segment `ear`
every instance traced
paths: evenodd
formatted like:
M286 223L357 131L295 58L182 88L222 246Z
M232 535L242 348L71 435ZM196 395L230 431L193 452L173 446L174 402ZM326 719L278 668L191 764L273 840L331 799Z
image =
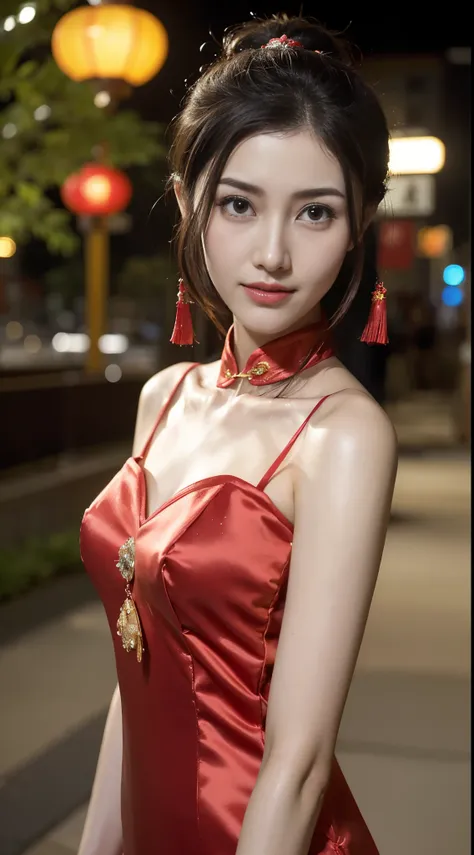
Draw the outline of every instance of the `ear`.
M186 216L185 215L185 208L182 191L182 182L180 176L175 174L173 177L173 186L175 194L180 211L182 217Z

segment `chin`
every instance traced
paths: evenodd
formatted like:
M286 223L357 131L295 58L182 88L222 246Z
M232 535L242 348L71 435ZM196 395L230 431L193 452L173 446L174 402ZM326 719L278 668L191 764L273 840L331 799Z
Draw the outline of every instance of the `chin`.
M302 312L293 311L289 311L289 307L281 308L271 307L264 307L254 309L249 311L235 312L234 315L235 322L256 338L264 337L275 338L295 328L302 327L314 320L314 309L309 312L307 310Z

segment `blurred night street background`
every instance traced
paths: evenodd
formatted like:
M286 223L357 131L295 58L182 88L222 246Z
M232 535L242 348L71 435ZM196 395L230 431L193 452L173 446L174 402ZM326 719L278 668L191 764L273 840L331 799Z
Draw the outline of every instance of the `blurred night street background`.
M225 28L250 17L284 12L313 16L348 38L361 51L363 76L374 85L386 113L391 135L391 175L387 196L368 235L366 276L339 334L340 357L388 412L400 438L400 463L391 522L375 598L341 729L336 753L383 855L466 855L470 852L469 791L470 570L471 222L470 41L465 8L457 1L446 6L312 3L286 5L147 0L129 4L59 0L0 0L0 654L0 855L69 855L77 851L106 714L115 683L112 647L102 608L79 562L78 531L84 510L130 454L139 391L149 376L175 361L217 359L223 342L204 317L196 316L198 344L183 351L169 344L176 302L177 274L171 243L176 215L174 199L165 194L170 126L188 86L214 57ZM376 272L388 289L389 346L371 348L358 341L366 321ZM131 47L125 59L118 47L100 44L102 19L89 17L108 11L107 31L125 14ZM97 40L97 50L80 51L86 36Z

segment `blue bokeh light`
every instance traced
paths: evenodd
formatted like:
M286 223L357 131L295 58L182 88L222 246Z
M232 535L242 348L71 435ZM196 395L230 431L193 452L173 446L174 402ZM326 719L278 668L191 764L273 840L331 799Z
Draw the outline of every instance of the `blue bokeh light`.
M441 297L444 305L454 307L461 305L464 299L464 293L462 289L451 287L453 286L448 286L443 289Z
M449 286L457 286L461 285L465 278L465 272L462 266L455 264L451 264L446 267L443 272L443 279L445 283Z

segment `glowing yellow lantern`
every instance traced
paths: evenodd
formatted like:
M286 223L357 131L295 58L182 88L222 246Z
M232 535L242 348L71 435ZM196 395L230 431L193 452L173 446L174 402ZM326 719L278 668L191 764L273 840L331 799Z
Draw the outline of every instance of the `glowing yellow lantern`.
M85 6L74 9L61 18L54 29L52 39L52 53L60 69L73 80L80 81L91 79L110 79L121 80L133 86L142 85L152 78L163 66L168 52L168 36L162 23L149 12L126 5L111 5Z
M16 245L15 241L11 238L3 235L0 239L0 258L10 258L15 254L16 250Z

